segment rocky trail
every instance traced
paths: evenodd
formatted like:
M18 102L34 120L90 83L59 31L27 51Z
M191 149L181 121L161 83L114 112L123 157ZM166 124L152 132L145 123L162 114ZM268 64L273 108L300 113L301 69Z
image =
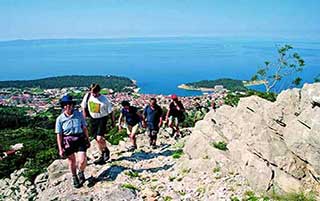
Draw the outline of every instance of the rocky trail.
M251 189L243 177L233 172L229 172L226 176L215 163L211 164L208 159L206 166L212 166L209 172L203 171L201 167L190 168L189 165L184 166L181 162L185 159L188 160L189 156L183 153L183 149L190 134L190 129L185 129L181 132L185 136L176 141L168 135L169 130L162 129L159 136L158 145L157 149L152 149L149 145L148 138L143 132L137 136L138 149L134 152L126 152L129 141L123 141L118 145L113 146L109 145L111 153L111 159L104 165L95 165L91 162L100 155L93 140L92 145L88 152L89 161L85 173L87 180L82 188L78 189L73 188L71 184L71 175L68 169L66 160L55 160L48 168L48 172L38 176L34 185L28 182L21 182L19 181L8 183L9 188L3 189L7 200L88 200L178 200L205 200L210 198L214 195L217 200L225 200L233 196L242 196L244 192ZM11 174L11 179L1 180L5 183L15 178L23 178L22 171ZM24 188L33 190L23 190ZM0 185L4 188L4 184Z
M263 200L273 192L280 194L297 193L314 193L314 200L320 200L320 107L314 101L319 99L320 84L305 84L302 89L287 90L278 95L277 101L273 103L255 96L241 99L237 107L224 106L215 111L210 111L203 120L197 122L195 127L183 130L184 136L177 141L169 137L168 130L163 129L159 135L158 148L153 150L149 147L148 138L144 133L137 135L138 149L134 152L127 152L126 148L129 144L128 139L116 146L109 146L111 153L111 160L104 165L95 165L91 162L99 155L94 142L88 152L89 162L85 172L87 180L83 188L74 189L71 184L71 177L65 160L56 160L48 168L48 172L38 176L33 185L21 176L22 170L12 173L9 179L0 180L0 194L4 200L131 200L165 201L174 200L206 200L210 201Z

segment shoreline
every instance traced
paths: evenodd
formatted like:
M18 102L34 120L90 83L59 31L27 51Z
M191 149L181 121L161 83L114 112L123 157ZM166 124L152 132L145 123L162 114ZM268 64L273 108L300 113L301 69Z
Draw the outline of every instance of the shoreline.
M245 87L254 86L256 86L264 84L268 81L264 80L261 80L253 81L243 80L242 83L243 83Z
M182 85L178 85L177 88L186 90L195 91L201 91L208 92L215 91L215 89L213 88L204 88L206 87L196 88L192 87L185 84L180 84Z
M178 85L177 88L185 90L195 91L210 92L215 91L215 89L214 88L210 88L202 87L198 88L186 85L187 84L180 84L182 85ZM245 87L256 86L261 85L266 83L266 81L264 80L253 81L243 80L242 82Z

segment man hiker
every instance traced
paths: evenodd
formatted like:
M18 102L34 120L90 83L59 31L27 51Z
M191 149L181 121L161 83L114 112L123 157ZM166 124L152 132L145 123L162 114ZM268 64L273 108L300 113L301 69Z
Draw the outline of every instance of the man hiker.
M172 138L175 134L175 139L178 139L180 135L179 124L180 123L184 121L185 117L184 115L185 109L182 103L178 99L177 95L176 94L172 94L171 97L172 100L169 106L166 116L166 121L168 124L171 129L172 127L172 131L171 136Z
M108 118L111 117L112 123L114 126L114 117L112 104L106 96L100 94L101 87L97 84L92 84L90 88L90 92L85 95L82 101L81 105L83 112L84 117L88 117L91 125L91 131L96 141L97 141L98 147L101 153L100 157L93 163L96 164L101 164L99 165L105 164L105 161L109 160L110 156L110 152L106 145L106 141L104 136L107 131L107 127L106 129Z
M137 108L133 106L132 107L128 101L122 101L121 103L122 107L119 119L118 127L120 132L122 128L122 124L124 117L126 122L127 134L128 134L130 139L131 145L128 149L128 151L135 151L133 150L137 149L136 138L136 132L137 132L139 127L139 123L140 123L142 118L140 113L139 113Z
M143 121L145 125L146 123L147 128L147 132L150 139L150 146L154 149L156 149L156 145L157 135L162 124L162 111L161 107L157 104L157 102L155 98L151 98L150 101L149 105L146 106L143 113Z

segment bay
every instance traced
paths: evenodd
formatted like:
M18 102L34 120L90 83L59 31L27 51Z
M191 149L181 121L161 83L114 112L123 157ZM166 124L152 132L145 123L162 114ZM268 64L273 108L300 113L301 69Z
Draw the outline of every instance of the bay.
M25 80L64 75L117 75L126 76L137 81L142 93L157 94L170 94L174 93L185 96L202 94L197 91L187 91L176 88L183 83L192 82L206 79L231 78L245 80L249 79L266 60L274 60L277 55L277 47L286 44L292 45L295 51L299 53L305 61L307 68L299 75L303 78L303 82L313 82L314 78L320 73L320 43L315 40L281 40L242 38L193 37L192 37L171 37L167 38L145 38L111 39L63 39L0 41L0 80ZM279 91L290 87L290 83L282 83L275 91Z

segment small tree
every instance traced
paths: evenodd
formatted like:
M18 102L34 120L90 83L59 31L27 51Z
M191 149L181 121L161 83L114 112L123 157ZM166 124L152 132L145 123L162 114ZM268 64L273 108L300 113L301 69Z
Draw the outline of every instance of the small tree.
M254 81L263 81L263 83L266 89L266 92L269 93L271 89L275 87L277 83L285 77L287 77L291 76L296 73L302 71L305 64L304 60L301 58L299 54L295 52L293 54L291 51L293 48L289 45L285 45L282 47L278 48L278 59L274 62L266 61L264 62L264 66L259 69L258 70L251 80ZM296 85L296 86L300 84L302 80L299 76L292 81L292 84Z

